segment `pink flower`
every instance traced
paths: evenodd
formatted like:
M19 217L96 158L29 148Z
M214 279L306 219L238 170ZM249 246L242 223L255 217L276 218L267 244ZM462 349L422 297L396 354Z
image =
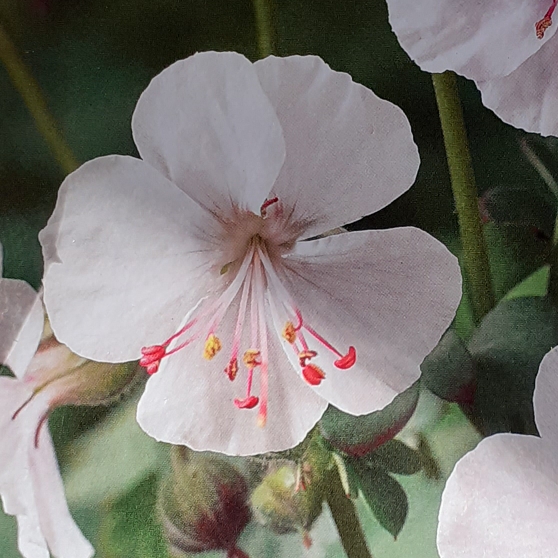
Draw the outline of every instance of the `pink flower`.
M44 323L43 307L37 294L26 282L0 278L0 362L11 369L16 378L0 376L0 429L2 433L0 444L0 492L5 513L17 516L18 528L18 547L24 558L90 558L95 553L72 519L65 499L64 490L52 442L45 422L50 410L60 396L60 391L53 386L57 382L43 383L45 366L52 355L45 354L34 356L40 341Z
M457 0L388 0L390 22L403 47L422 69L434 73L452 70L475 81L482 95L483 103L506 122L516 127L546 135L558 135L558 70L555 63L558 52L558 38L554 38L557 28L555 17L556 0L487 0L480 2Z
M239 54L208 52L175 63L154 79L142 95L133 116L132 131L142 159L113 156L92 160L70 175L62 185L56 209L41 237L46 262L45 301L56 336L77 353L90 359L119 362L140 358L151 377L139 405L138 420L145 431L159 440L232 454L248 454L283 450L300 443L330 403L351 414L363 414L382 408L420 376L419 365L449 325L460 298L460 274L456 260L439 241L414 228L346 233L317 240L310 239L382 208L411 187L420 163L407 120L400 110L315 57L268 58L253 64Z
M558 518L558 466L556 458L556 449L558 442L558 415L556 411L556 395L558 391L558 349L553 349L542 361L536 383L534 399L536 424L541 437L512 434L498 434L485 439L476 448L459 461L449 479L443 494L439 518L438 547L441 558L507 558L514 556L525 558L554 558L558 544L556 525Z

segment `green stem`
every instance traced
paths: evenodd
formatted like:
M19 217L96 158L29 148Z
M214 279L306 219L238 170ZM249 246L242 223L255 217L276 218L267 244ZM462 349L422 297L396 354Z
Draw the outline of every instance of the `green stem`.
M14 86L21 96L26 106L33 118L36 126L62 170L68 175L80 165L60 132L56 122L49 109L39 86L19 55L16 48L3 26L0 23L0 61L4 66Z
M343 547L348 558L372 558L372 555L368 549L362 528L356 511L353 502L346 496L336 466L329 472L326 484L326 501L332 514Z
M264 58L272 54L274 50L274 36L272 20L272 11L271 0L253 0L253 5L255 14L258 48L258 53L260 58Z
M454 199L458 218L463 255L462 262L467 279L474 317L477 323L494 307L495 301L492 286L489 261L478 204L478 194L475 181L455 74L450 71L432 76L443 134Z

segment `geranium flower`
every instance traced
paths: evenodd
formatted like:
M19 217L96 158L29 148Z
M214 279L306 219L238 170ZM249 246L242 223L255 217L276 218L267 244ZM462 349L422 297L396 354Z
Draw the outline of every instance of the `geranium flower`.
M555 528L558 517L558 466L556 460L556 450L558 442L558 416L556 412L556 396L558 392L558 349L553 349L542 361L537 378L534 397L535 419L541 437L512 434L498 434L485 439L472 451L458 462L448 481L443 494L439 518L438 547L441 558L470 558L482 556L488 558L507 558L514 555L523 558L554 558L558 545L558 533Z
M415 228L353 232L315 240L311 238L384 207L412 185L419 161L408 123L402 111L315 57L268 58L253 64L237 53L201 53L171 65L152 81L139 100L132 123L135 141L143 160L117 156L103 157L85 164L63 182L54 214L40 236L46 261L45 301L56 336L74 351L87 358L115 362L139 358L151 376L139 405L138 420L145 431L159 440L232 454L285 450L301 441L330 403L352 414L363 414L383 407L419 377L419 365L450 323L460 297L460 274L455 258L435 239Z
M388 0L391 25L403 47L422 69L434 73L452 70L475 81L482 95L482 102L508 124L544 135L558 135L558 97L555 92L558 85L558 72L555 61L558 51L558 38L554 38L557 28L554 19L557 0L487 0L483 2L468 2L461 0Z
M0 442L0 493L5 512L17 517L19 551L26 558L87 558L94 555L93 549L70 516L51 438L45 423L50 411L65 394L53 383L44 382L46 372L56 376L56 371L50 365L60 357L45 349L34 358L40 340L44 322L43 306L37 294L26 282L0 278L0 363L9 367L16 377L0 376L0 428L2 435Z

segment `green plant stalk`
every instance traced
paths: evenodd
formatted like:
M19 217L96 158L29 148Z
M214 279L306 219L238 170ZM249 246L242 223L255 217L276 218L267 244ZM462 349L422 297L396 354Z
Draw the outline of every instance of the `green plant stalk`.
M264 58L272 54L274 50L274 34L272 20L272 9L271 0L253 0L253 5L255 14L258 49L259 58Z
M79 164L72 151L64 139L54 118L49 110L46 102L38 84L19 55L15 46L3 26L0 23L0 61L4 66L14 86L19 93L31 115L39 132L43 137L50 150L63 172L68 174L77 168Z
M372 558L372 555L368 549L362 528L354 505L351 499L346 496L337 468L333 467L329 472L325 484L326 496L326 500L331 512L343 547L348 558Z
M478 197L461 105L457 88L456 76L452 71L434 75L432 77L444 140L454 200L458 217L460 236L462 248L462 263L468 282L469 292L475 321L478 323L495 305L489 261L478 204Z

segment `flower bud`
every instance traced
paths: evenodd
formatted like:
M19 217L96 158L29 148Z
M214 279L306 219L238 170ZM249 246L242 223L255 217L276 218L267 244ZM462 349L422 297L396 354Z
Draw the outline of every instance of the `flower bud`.
M163 483L159 495L159 507L164 529L171 553L178 556L188 552L202 552L212 550L222 550L227 552L227 558L248 558L248 556L236 546L237 539L248 523L251 515L248 503L248 488L245 479L235 467L224 460L212 454L193 452L184 447L172 447L170 473Z
M313 480L313 471L305 461L300 467L293 463L284 464L280 467L270 472L252 494L251 501L256 520L278 534L285 534L291 532L299 532L303 534L305 541L309 541L308 531L321 512L323 497L320 483Z
M141 375L136 363L109 364L93 362L76 355L56 340L47 321L40 344L24 376L24 382L33 389L34 396L40 394L49 401L49 409L67 405L86 405L91 406L111 403L129 389Z

